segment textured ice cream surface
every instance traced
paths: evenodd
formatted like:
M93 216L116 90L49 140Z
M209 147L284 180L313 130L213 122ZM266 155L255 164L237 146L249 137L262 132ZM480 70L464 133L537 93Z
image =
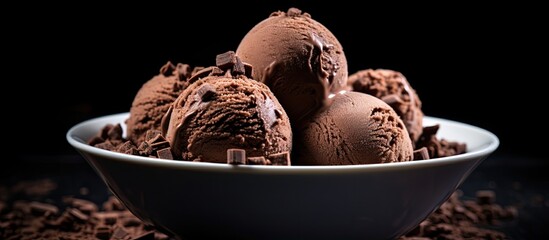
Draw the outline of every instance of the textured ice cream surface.
M172 103L188 85L187 79L191 76L192 70L189 65L180 63L176 65L168 62L160 69L160 73L142 85L140 89L137 93L132 103L130 110L130 117L126 120L127 128L127 137L134 145L139 146L144 141L146 132L150 130L160 130L160 126L163 115L166 113ZM195 68L197 71L199 68Z
M293 160L294 164L313 165L344 165L401 162L413 160L413 147L407 131L402 121L392 108L384 102L377 98L367 94L356 92L344 92L334 96L332 105L314 115L304 128L297 133L295 141L297 145L294 150L296 154Z
M382 100L391 106L403 121L414 144L418 141L422 133L423 128L423 124L422 120L424 115L421 109L421 102L415 90L411 87L409 83L402 73L396 71L385 69L365 69L357 72L349 76L347 84L351 90L372 95Z
M334 35L322 24L312 19L310 15L295 8L291 8L286 12L275 12L252 28L244 37L238 47L236 54L245 62L250 64L254 67L253 78L268 85L287 112L293 124L296 124L307 117L330 103L329 95L337 92L346 87L347 73L347 61L341 45Z
M281 105L266 85L242 75L233 76L229 73L224 73L218 68L212 68L211 73L188 86L175 101L163 120L163 132L166 138L170 142L174 157L189 161L196 161L220 163L228 163L228 153L232 156L241 151L233 151L236 149L245 151L246 163L251 164L264 164L268 165L289 164L289 156L292 146L292 132L289 119ZM280 158L286 158L285 164L280 162Z

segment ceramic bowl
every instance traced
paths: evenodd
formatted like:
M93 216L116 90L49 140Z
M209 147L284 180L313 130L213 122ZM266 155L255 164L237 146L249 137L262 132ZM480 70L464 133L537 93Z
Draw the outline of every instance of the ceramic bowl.
M124 123L128 116L128 112L89 120L76 125L67 132L67 140L91 165L110 189L126 206L133 213L147 224L154 225L158 229L181 239L394 239L411 230L444 202L479 164L499 146L499 140L495 135L483 129L463 123L432 117L424 117L424 125L440 124L438 137L467 144L467 153L449 157L419 161L382 164L338 166L239 166L225 164L163 160L117 153L89 146L85 142L107 124Z

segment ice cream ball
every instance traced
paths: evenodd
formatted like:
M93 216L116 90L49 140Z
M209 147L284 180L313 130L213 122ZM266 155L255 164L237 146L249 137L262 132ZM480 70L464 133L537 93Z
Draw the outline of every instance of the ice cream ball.
M162 124L163 134L170 143L175 158L190 161L228 163L228 155L233 149L241 150L245 158L238 160L242 164L277 165L290 165L290 154L292 146L292 131L288 116L276 98L267 86L244 75L215 67L207 69L211 72L200 72L204 76L189 85L173 103L171 108L164 117Z
M160 73L142 85L135 96L130 109L130 115L126 122L126 128L127 138L138 147L143 142L147 131L152 130L160 130L161 121L164 115L167 111L172 103L188 85L187 79L192 75L193 69L187 64L180 64L175 65L169 62L160 68ZM198 66L195 70L200 69Z
M349 89L355 91L369 94L381 99L392 107L395 111L402 119L407 129L414 144L418 141L423 131L423 119L422 104L416 92L411 86L403 74L397 71L386 69L364 69L356 72L348 77L348 83Z
M376 97L362 93L349 91L336 94L333 98L333 103L327 108L314 115L296 135L295 143L297 144L294 151L297 151L292 161L297 165L347 165L400 162L413 160L413 147L404 123L390 106Z
M346 83L348 75L346 58L341 44L329 29L315 20L308 14L296 8L291 8L286 12L274 12L267 18L255 25L242 39L235 53L245 62L253 65L253 78L268 85L285 109L294 125L299 123L320 109L329 105L331 101L330 95L336 93L346 87Z

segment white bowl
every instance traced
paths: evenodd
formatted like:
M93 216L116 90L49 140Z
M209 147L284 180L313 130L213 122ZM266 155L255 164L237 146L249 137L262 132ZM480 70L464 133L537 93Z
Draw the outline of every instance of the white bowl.
M459 122L430 117L424 117L425 126L440 123L439 138L467 143L467 153L449 157L420 161L381 164L338 166L236 166L225 164L163 160L117 153L89 146L86 142L108 123L124 123L128 116L128 112L89 120L72 127L66 136L69 143L81 153L110 189L134 214L145 222L183 239L394 239L411 230L444 202L479 164L499 146L499 140L495 135L483 129Z

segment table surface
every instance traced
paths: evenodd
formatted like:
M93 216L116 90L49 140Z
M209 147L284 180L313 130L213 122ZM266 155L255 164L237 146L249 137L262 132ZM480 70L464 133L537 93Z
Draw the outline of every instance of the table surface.
M474 198L476 191L481 190L493 190L496 194L496 203L505 206L517 206L520 215L514 220L502 222L495 229L503 232L512 239L549 239L549 160L499 154L497 152L485 160L466 180L459 188L463 193L463 198ZM106 201L110 193L106 186L99 177L81 156L75 153L67 155L45 156L16 156L14 162L6 164L3 159L0 165L0 184L9 187L24 181L44 179L50 179L57 183L57 188L50 193L49 197L55 200L67 195L79 196L100 203ZM81 195L81 188L86 188L85 197Z

